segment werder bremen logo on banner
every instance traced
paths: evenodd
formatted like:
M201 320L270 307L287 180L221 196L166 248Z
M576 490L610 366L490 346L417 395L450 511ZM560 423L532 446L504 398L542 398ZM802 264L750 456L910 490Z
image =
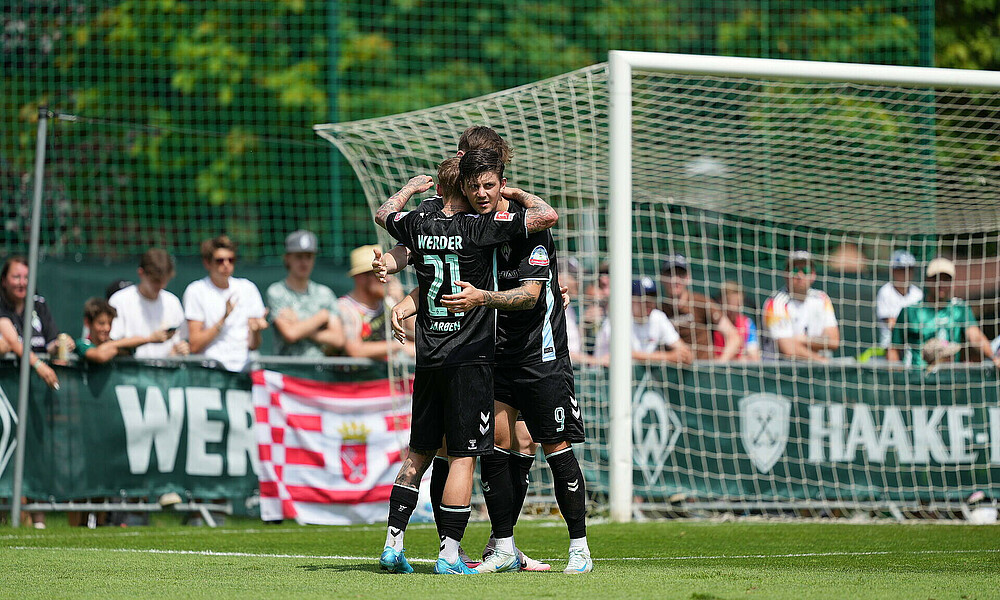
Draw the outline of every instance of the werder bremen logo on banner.
M760 473L768 473L784 453L788 438L790 421L791 403L785 398L771 393L758 393L743 398L739 403L741 436L745 450Z
M16 435L17 415L4 390L0 386L0 477L2 477L16 446Z
M658 390L648 387L649 376L648 371L635 390L633 397L633 445L634 459L638 464L647 484L654 484L662 473L668 457L673 450L681 432L682 423Z

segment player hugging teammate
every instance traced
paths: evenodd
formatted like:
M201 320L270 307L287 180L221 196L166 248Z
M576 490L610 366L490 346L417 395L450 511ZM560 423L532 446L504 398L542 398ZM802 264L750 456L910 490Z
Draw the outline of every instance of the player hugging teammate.
M549 569L548 565L527 558L514 546L513 529L524 500L533 452L512 452L519 413L535 443L540 443L553 474L556 497L570 533L568 573L588 573L593 566L586 538L586 493L583 474L570 444L585 441L580 408L575 398L553 238L548 230L555 222L555 212L538 197L506 185L503 166L510 157L509 147L492 128L470 127L459 142L459 157L446 160L438 170L438 196L422 202L413 212L398 212L412 195L431 189L430 177L418 175L379 209L376 219L402 246L374 262L383 275L413 264L420 286L392 312L394 324L416 312L417 355L410 448L390 497L389 529L380 565L391 572L413 572L403 554L402 540L423 471L434 462L431 491L441 544L436 573L474 573ZM480 456L483 488L493 530L481 563L474 568L459 556L461 538L469 518L474 458ZM431 461L443 438L448 460Z

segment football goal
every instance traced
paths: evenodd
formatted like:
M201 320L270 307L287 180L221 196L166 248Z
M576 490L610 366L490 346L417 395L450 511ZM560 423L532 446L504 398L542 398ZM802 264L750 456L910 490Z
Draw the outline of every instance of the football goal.
M579 449L594 503L617 521L637 516L725 511L741 514L846 514L855 512L957 514L974 492L1000 496L1000 402L990 340L998 337L997 294L1000 258L1000 73L921 68L614 51L607 62L525 86L444 106L371 120L315 126L346 155L361 182L368 204L375 208L414 174L434 174L438 162L455 154L458 138L469 125L490 125L508 140L515 153L507 172L510 182L546 198L561 214L555 233L563 279L572 285L571 321L578 398L584 407L589 442ZM546 469L536 467L532 493L550 497ZM661 330L658 310L668 317L681 342Z

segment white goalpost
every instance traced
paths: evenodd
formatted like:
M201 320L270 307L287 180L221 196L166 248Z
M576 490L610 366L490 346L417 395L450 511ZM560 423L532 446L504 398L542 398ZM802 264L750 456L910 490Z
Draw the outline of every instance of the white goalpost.
M632 258L632 83L633 71L775 80L850 82L930 88L950 88L1000 90L1000 73L950 69L750 58L619 51L610 51L608 60L609 70L609 256L611 283L609 303L609 316L611 320L611 355L617 358L610 365L610 480L609 507L612 520L622 522L631 520L633 512L633 443L632 434L633 368L631 356L632 319L631 314L630 281L633 277Z
M387 117L315 126L316 132L339 148L358 176L367 202L373 210L416 173L433 174L439 161L455 154L458 137L470 125L489 125L507 139L515 153L506 173L513 184L542 196L560 212L556 238L561 276L580 284L570 310L578 324L575 357L577 396L585 412L588 442L577 449L595 509L619 522L643 516L878 513L955 516L974 492L1000 498L1000 389L987 340L1000 334L1000 73L905 67L612 51L608 62L478 98ZM896 347L883 299L888 288L923 291L926 266L937 256L953 262L955 300L926 298L931 310L945 311L953 328L939 327L938 337L957 336L954 353L926 364L918 341L902 337L900 365L887 361ZM694 363L632 359L633 310L633 288L655 291L655 307L670 310L680 254L694 311L670 316L679 332L693 336ZM816 359L791 361L783 354L781 304L796 277L810 281L810 295L830 321L821 334L797 335ZM736 361L716 361L728 342L718 329L723 314L746 341ZM537 460L528 502L552 503L551 478Z

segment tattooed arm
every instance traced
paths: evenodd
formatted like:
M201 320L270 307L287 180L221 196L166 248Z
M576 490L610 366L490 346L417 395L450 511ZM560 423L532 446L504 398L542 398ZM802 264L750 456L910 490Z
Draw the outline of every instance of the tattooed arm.
M523 281L520 287L505 291L492 291L480 290L466 282L456 280L455 284L461 287L462 291L457 294L445 295L441 297L441 304L453 313L466 311L477 306L484 306L501 310L526 310L535 306L541 293L542 282L535 280Z
M419 175L412 178L395 194L388 199L377 211L375 217L375 222L381 227L385 228L386 217L395 212L399 212L406 203L413 195L424 192L431 188L434 184L432 178L426 175Z
M501 194L509 200L515 201L526 209L524 217L528 233L533 233L554 227L558 219L558 215L555 210L540 198L521 189L512 187L506 187L501 190Z

